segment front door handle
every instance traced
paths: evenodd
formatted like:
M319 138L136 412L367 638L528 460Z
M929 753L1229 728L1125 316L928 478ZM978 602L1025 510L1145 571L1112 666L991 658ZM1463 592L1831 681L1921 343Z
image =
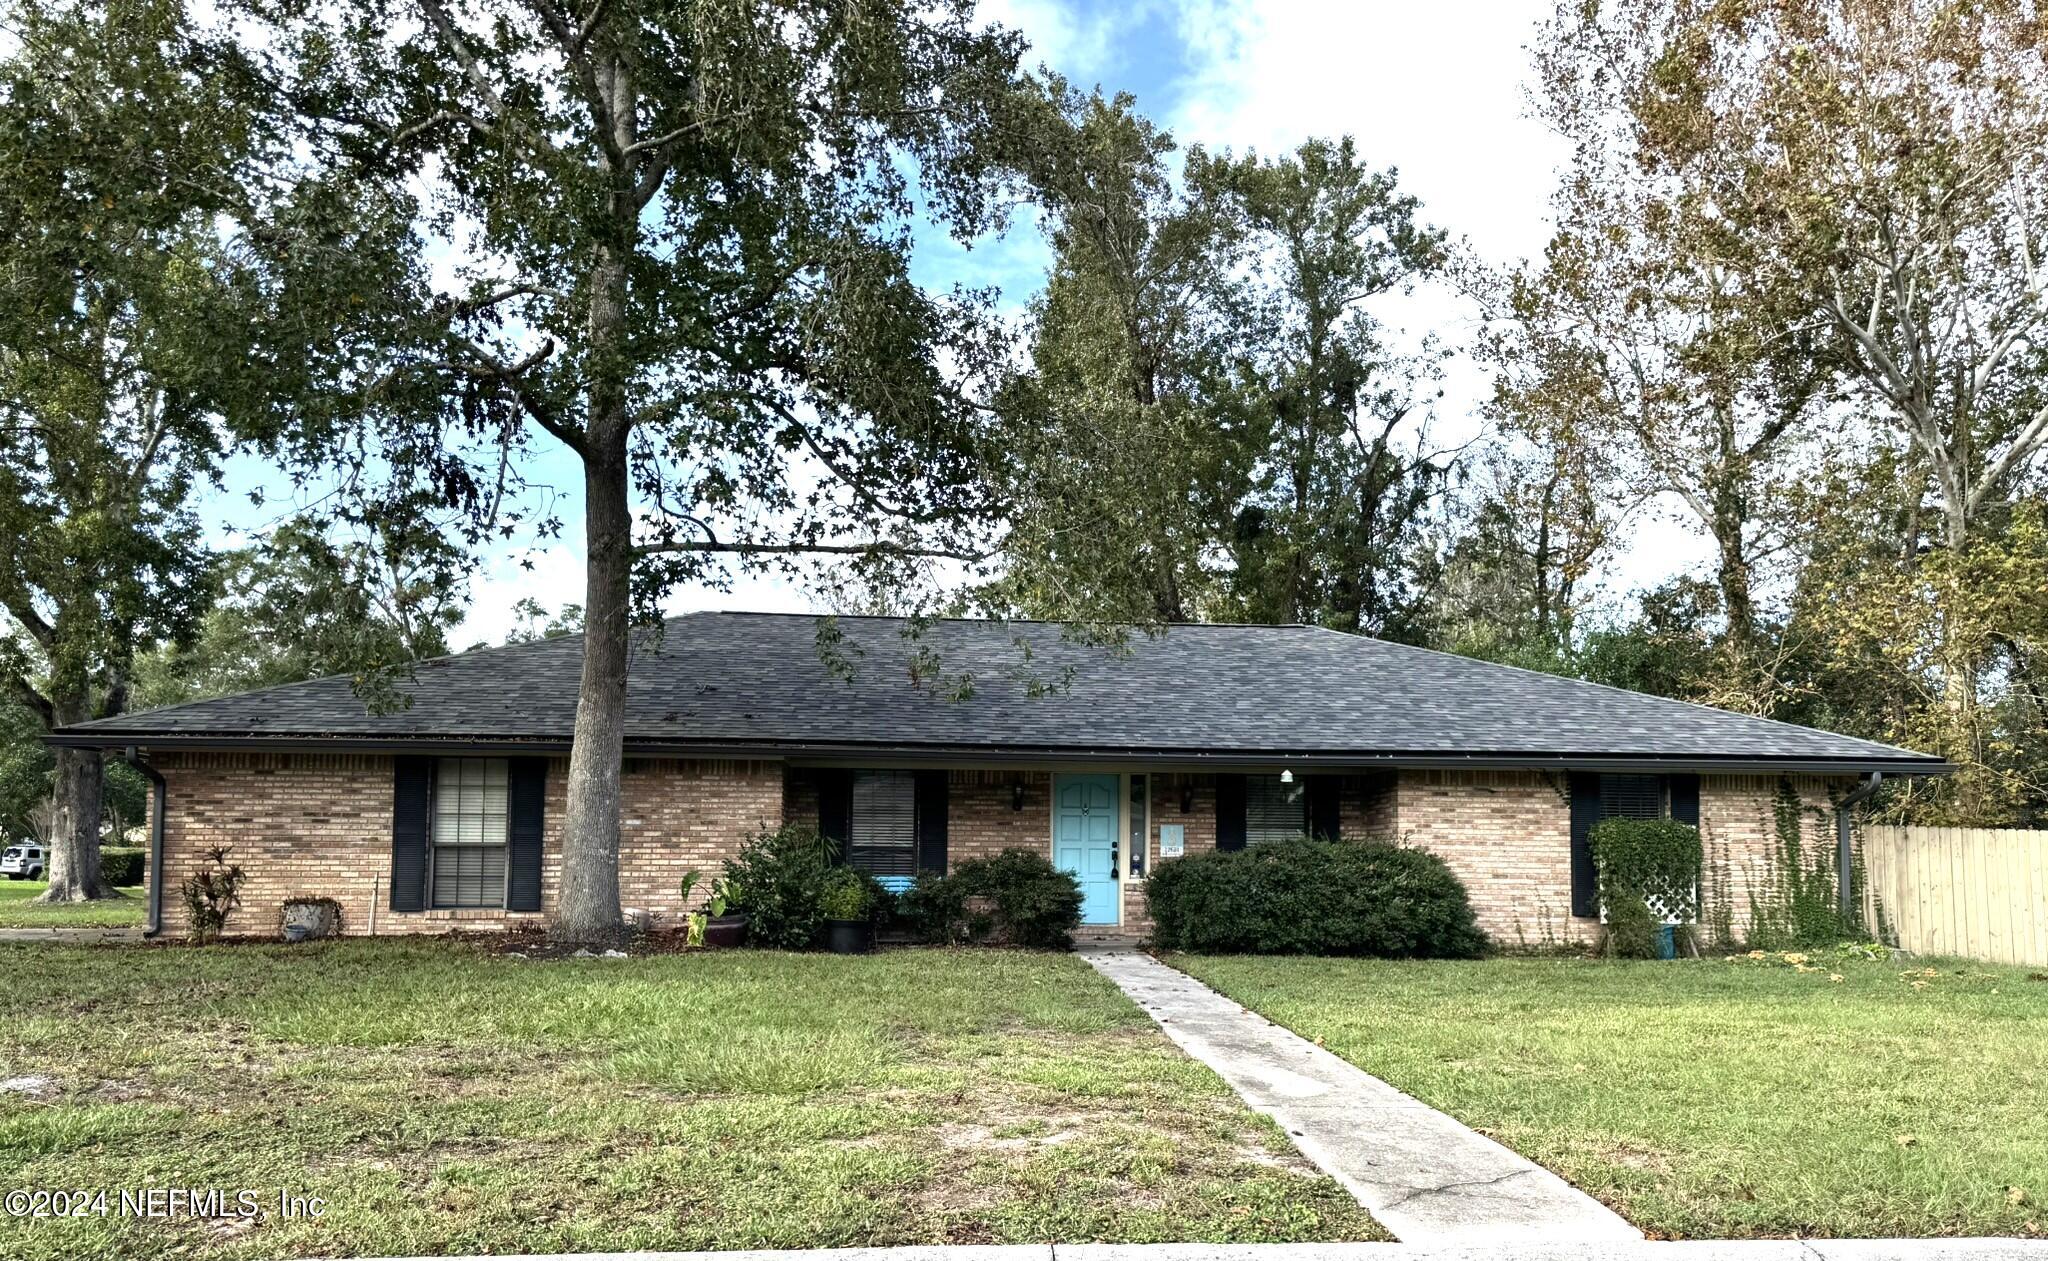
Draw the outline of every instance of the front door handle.
M1113 840L1111 847L1111 880L1120 880L1120 845Z

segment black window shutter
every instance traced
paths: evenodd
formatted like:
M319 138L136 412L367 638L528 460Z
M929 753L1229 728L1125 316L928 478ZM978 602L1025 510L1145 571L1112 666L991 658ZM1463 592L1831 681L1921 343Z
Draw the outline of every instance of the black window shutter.
M1225 851L1239 851L1244 849L1246 842L1246 797L1245 776L1241 774L1218 774L1216 778L1216 848Z
M542 864L544 803L547 763L545 758L514 758L509 763L506 909L513 911L539 911L542 904Z
M433 760L428 757L394 757L394 791L390 909L395 912L422 910L424 903Z
M949 788L949 772L944 769L915 771L917 850L917 866L919 871L944 875L947 869L947 819Z
M1341 839L1341 790L1344 782L1341 776L1310 776L1306 781L1309 831L1318 839L1333 841Z
M840 862L844 863L850 839L853 774L849 769L829 768L816 772L818 796L818 826L821 833L836 844Z
M1700 777L1696 774L1673 774L1668 777L1670 809L1670 818L1698 827L1699 822L1699 801Z
M1601 816L1602 801L1600 776L1588 773L1575 773L1570 776L1570 848L1571 914L1576 917L1592 917L1598 914L1597 879L1590 843L1590 832Z

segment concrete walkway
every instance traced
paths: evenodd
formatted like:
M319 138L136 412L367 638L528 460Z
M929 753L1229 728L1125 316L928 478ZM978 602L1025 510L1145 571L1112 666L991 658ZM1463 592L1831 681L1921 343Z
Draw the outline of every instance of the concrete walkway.
M1130 1245L1099 1244L918 1246L777 1251L588 1253L523 1256L517 1261L2048 1261L2048 1241L1986 1238L1906 1240L1767 1240L1674 1242L1504 1243L1491 1246L1441 1247L1380 1243L1230 1245L1181 1243ZM488 1261L492 1258L387 1258L382 1261Z
M1641 1234L1611 1210L1541 1167L1149 956L1130 950L1082 950L1081 956L1138 1003L1182 1049L1214 1070L1256 1110L1273 1118L1311 1161L1345 1187L1403 1243L1442 1246L1514 1244L1522 1256L1530 1243L1640 1241Z

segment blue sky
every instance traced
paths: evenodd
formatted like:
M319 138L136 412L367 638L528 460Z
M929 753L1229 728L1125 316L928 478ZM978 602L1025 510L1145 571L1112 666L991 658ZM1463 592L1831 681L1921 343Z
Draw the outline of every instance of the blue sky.
M1541 0L1452 0L1448 3L1222 3L1215 0L1091 4L1072 0L983 0L981 16L1022 31L1033 46L1028 61L1049 65L1080 85L1128 92L1182 144L1273 152L1313 135L1353 135L1372 164L1395 167L1430 218L1497 265L1536 255L1548 234L1547 202L1565 147L1526 115L1523 95L1530 73L1525 47L1550 6ZM528 594L551 606L581 598L582 576L573 460L550 457L535 471L566 493L560 506L570 537L551 546L489 556L473 588L473 610L456 643L502 639L513 602ZM1049 253L1033 222L1021 214L1008 232L966 250L934 232L922 236L914 274L927 286L996 285L1013 308L1027 301L1043 276ZM1609 579L1614 590L1650 582L1698 562L1705 552L1696 531L1651 512L1634 521L1636 537ZM806 592L778 578L739 578L730 592L679 589L669 602L675 611L707 607L802 610L813 606ZM1425 291L1378 312L1411 333L1429 330L1456 347L1472 334L1468 312L1448 293ZM1470 436L1485 382L1463 361L1454 364L1433 424L1440 439ZM254 522L235 494L260 473L244 464L230 495L203 508L222 527Z

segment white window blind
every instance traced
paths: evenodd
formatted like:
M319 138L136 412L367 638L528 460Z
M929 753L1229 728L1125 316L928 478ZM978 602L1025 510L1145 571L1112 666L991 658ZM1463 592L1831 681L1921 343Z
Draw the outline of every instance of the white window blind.
M506 759L442 758L437 763L433 793L431 887L431 904L437 907L502 907L505 900L507 821L509 802L509 765Z
M1283 783L1277 775L1267 776L1246 776L1246 840L1248 844L1299 838L1307 833L1306 799L1305 782Z
M906 771L856 771L853 778L847 862L848 866L875 876L911 876L916 874L916 818L914 773Z

